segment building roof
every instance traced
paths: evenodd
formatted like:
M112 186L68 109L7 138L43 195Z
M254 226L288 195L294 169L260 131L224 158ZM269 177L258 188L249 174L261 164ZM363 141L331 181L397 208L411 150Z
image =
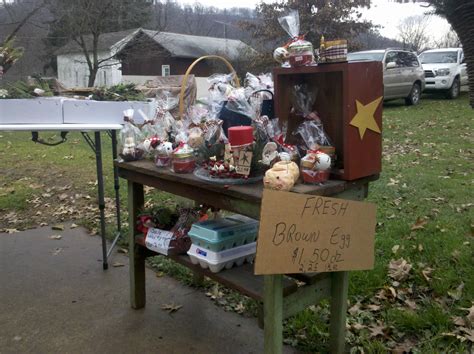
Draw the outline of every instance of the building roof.
M190 35L149 30L139 28L130 30L103 34L99 38L99 42L98 46L99 50L110 50L114 47L119 51L126 44L135 38L140 32L145 34L168 51L172 57L191 58L198 58L205 55L221 54L232 60L238 58L243 52L248 51L256 52L250 46L239 40L228 39L212 37ZM79 45L73 41L71 41L56 52L57 55L79 53L82 51ZM88 47L92 47L92 37L87 35L86 40Z
M98 51L108 51L114 45L133 33L139 31L136 28L127 30L115 32L105 33L99 36L98 47ZM82 53L82 49L75 41L71 40L67 44L60 48L56 51L56 55L68 54L77 53ZM88 49L92 49L92 34L84 37Z

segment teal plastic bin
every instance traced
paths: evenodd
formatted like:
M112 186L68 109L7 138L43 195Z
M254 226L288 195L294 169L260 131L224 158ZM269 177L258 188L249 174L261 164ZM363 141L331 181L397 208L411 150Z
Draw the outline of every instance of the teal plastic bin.
M255 242L257 238L259 221L240 215L233 215L220 219L214 220L210 220L193 224L188 234L194 244L202 248L217 252Z

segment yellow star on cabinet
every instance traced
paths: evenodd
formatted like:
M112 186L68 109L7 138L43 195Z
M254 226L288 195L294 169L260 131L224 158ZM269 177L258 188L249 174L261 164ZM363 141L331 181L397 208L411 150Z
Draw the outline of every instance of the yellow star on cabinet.
M358 128L361 140L362 140L364 136L367 129L371 130L378 133L381 133L380 129L375 120L374 114L376 110L383 98L384 97L380 97L364 106L360 101L356 100L357 113L354 117L349 124L353 126Z

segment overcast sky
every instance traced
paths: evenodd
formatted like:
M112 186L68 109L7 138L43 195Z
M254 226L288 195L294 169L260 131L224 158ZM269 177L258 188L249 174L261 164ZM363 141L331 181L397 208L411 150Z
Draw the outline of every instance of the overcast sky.
M398 32L397 27L404 18L415 15L421 15L429 11L430 8L422 7L420 3L415 3L400 4L393 1L385 0L371 0L372 5L369 10L364 10L364 18L371 20L374 24L382 26L380 33L385 36L391 38L396 38ZM241 0L237 1L221 0L199 0L201 4L220 8L241 7L248 7L253 8L260 0ZM430 32L434 38L438 38L442 36L448 31L449 27L448 23L443 19L437 16L432 16L430 27ZM192 4L197 1L191 0L178 0L179 2ZM274 2L274 0L262 0L265 2Z

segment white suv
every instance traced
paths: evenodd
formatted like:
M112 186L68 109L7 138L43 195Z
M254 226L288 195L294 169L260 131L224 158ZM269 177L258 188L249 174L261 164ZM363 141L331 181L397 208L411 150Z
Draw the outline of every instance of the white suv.
M445 91L448 98L457 98L459 95L461 86L468 84L467 68L464 62L464 56L462 48L445 48L443 49L435 49L422 52L419 57L425 72L425 76L426 86L425 91Z

